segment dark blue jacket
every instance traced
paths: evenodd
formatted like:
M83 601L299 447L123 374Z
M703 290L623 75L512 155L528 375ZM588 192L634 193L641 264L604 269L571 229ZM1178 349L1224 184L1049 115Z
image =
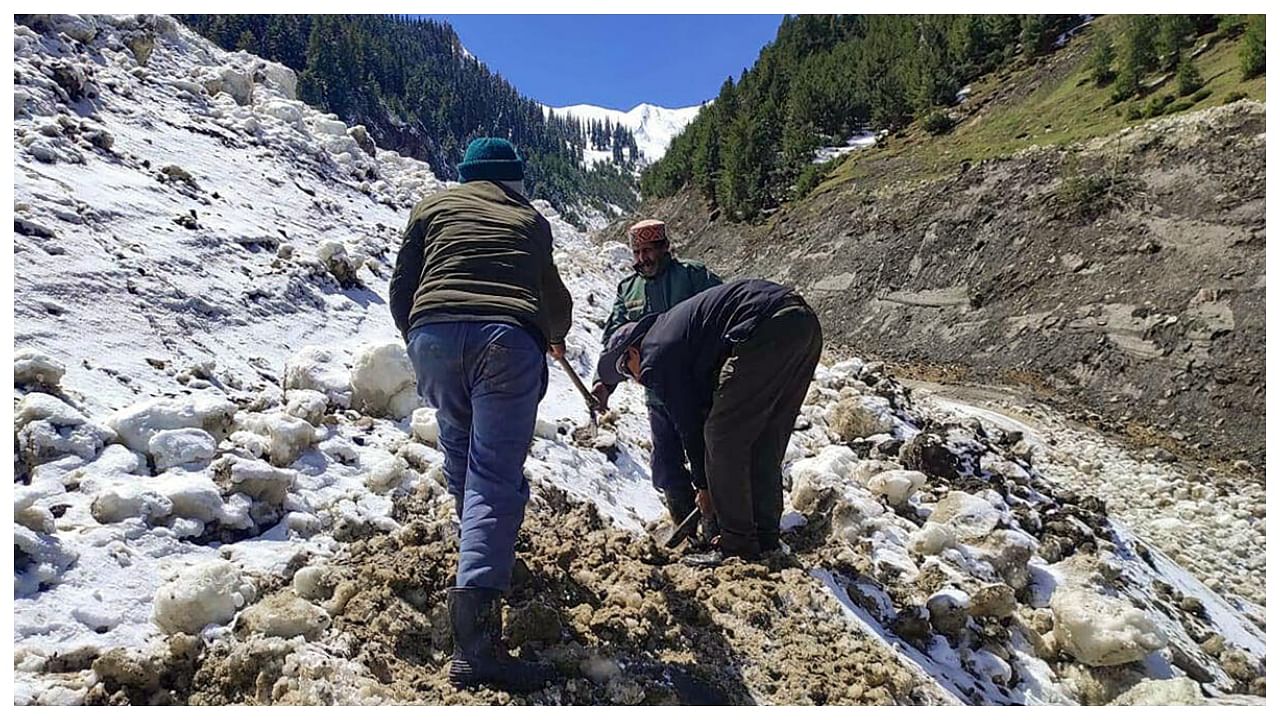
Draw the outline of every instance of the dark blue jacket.
M706 487L703 429L718 382L720 369L734 346L749 337L759 323L773 314L796 294L791 288L764 280L745 279L710 288L678 304L658 317L641 342L641 382L665 404L683 440L693 470L694 484L700 488Z

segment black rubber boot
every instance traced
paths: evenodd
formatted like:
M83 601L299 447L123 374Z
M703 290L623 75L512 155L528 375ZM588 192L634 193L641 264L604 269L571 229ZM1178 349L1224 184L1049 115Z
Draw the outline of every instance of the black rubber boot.
M695 497L692 487L663 490L664 502L671 517L672 523L677 526L686 519L696 506Z
M451 588L448 592L448 609L453 635L454 648L449 671L449 681L457 688L485 686L516 692L528 692L542 688L554 678L554 671L548 666L513 658L502 644L501 596L498 591L485 588Z

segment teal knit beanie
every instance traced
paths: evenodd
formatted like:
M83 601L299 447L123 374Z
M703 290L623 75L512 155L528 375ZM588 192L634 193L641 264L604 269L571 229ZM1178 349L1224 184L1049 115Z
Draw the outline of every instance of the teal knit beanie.
M502 138L482 137L473 140L469 143L462 162L457 167L461 182L469 182L475 180L510 181L523 179L523 161L518 155L514 146L508 141Z

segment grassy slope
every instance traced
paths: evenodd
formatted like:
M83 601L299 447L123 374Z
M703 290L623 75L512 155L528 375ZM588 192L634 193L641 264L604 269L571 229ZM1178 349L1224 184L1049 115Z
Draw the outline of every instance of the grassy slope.
M1109 134L1143 120L1126 120L1124 116L1131 102L1144 106L1148 99L1171 93L1177 101L1177 82L1173 74L1148 78L1144 98L1114 105L1110 100L1111 86L1097 88L1088 76L1087 62L1095 34L1086 29L1063 50L1031 66L993 73L973 83L970 98L952 112L963 119L948 135L930 136L916 124L881 147L849 154L807 199L832 192L852 191L856 181L882 179L896 181L934 177L954 171L962 163L1006 156L1033 145L1061 145ZM1220 103L1235 92L1265 102L1265 75L1242 82L1239 67L1240 38L1214 34L1197 39L1194 60L1211 94L1183 111L1202 109ZM1119 17L1100 17L1094 25L1112 30Z

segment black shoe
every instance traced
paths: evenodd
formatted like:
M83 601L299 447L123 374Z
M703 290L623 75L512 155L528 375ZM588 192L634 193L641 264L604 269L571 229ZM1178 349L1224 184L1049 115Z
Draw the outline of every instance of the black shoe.
M448 592L448 610L453 634L454 648L449 670L449 680L456 688L487 686L514 692L528 692L542 688L555 677L552 667L513 658L501 643L502 628L500 592L486 588L451 588Z
M714 517L709 518L704 516L700 522L699 535L700 544L710 547L713 541L720 533L720 529L718 523Z

